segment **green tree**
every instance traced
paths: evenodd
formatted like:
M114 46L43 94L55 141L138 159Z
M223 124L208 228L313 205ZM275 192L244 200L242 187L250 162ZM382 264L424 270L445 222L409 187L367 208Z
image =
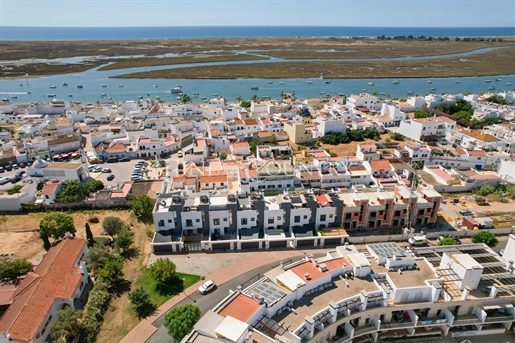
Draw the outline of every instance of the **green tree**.
M117 284L122 280L124 276L123 270L123 264L119 260L109 259L105 264L98 272L98 279L109 286L113 286Z
M192 98L187 94L183 94L181 97L181 101L183 104L187 104L192 102Z
M95 243L93 235L89 225L89 223L85 223L85 229L86 237L88 242L88 246L89 248L93 247Z
M221 152L219 157L220 157L221 160L226 160L227 158L227 153L223 152Z
M7 190L7 194L10 195L12 195L17 193L24 187L21 185L17 185Z
M167 329L168 332L171 337L180 342L193 328L193 327L200 318L201 314L200 310L198 306L194 306L190 304L187 304L182 306L172 308L165 316L164 325Z
M277 144L277 138L275 134L272 134L270 137L269 135L268 142L273 145Z
M150 299L150 294L146 290L141 287L135 289L128 294L128 298L132 305L139 319L145 318L151 314L155 310L155 306Z
M15 280L22 276L27 274L33 270L33 266L30 262L25 259L19 259L15 260L6 260L0 261L0 274L1 278L3 278L11 280Z
M74 221L72 217L68 215L60 213L53 213L44 216L40 222L40 238L43 240L46 251L50 248L50 244L49 239L51 237L56 240L63 238L67 232L74 234L75 232Z
M458 111L460 112L456 112L453 116L453 119L456 120L457 123L463 126L467 126L470 121L472 117L472 113L471 113L467 111Z
M391 139L398 141L404 141L405 137L405 136L397 132L391 135Z
M495 186L491 185L484 185L478 190L478 194L482 196L486 196L494 193L495 191Z
M240 103L244 100L241 96L238 96L238 98L237 96L235 100Z
M79 181L75 180L69 180L65 185L62 190L57 196L57 201L63 203L78 202L83 200L88 195L83 185Z
M255 102L259 101L259 97L257 95L253 95L251 99L251 100Z
M56 313L56 317L54 322L50 328L50 335L54 340L60 342L67 342L76 337L80 333L81 329L81 324L82 312L73 309L69 306L64 307L66 308L60 310Z
M490 102L502 105L507 105L507 103L505 99L502 96L498 95L492 95L485 100L488 102Z
M93 193L98 191L104 189L104 185L102 181L98 180L93 180L95 181L87 182L84 185L84 189L87 194Z
M251 105L250 101L247 101L244 100L240 101L240 106L247 109L251 107Z
M496 236L492 233L487 231L483 231L476 234L471 237L473 243L483 243L492 248L496 246L499 242L499 241Z
M430 111L426 110L416 110L414 114L414 118L424 118L432 116L432 113Z
M121 229L123 230L119 231L115 239L114 240L114 246L120 250L120 254L125 257L126 257L129 250L130 250L131 246L134 242L134 234L130 231L127 229Z
M117 217L111 216L109 216L104 218L102 222L102 227L105 233L113 238L123 229L127 227L127 226L122 220Z
M144 220L148 220L152 218L152 212L154 207L155 201L146 195L140 195L133 201L132 206L131 206L134 213L138 218Z
M175 275L176 269L176 265L172 261L167 258L159 258L153 263L148 267L148 271L149 275L161 285L164 285L171 282Z
M253 154L257 154L256 153L257 145L258 147L261 143L260 141L254 138L251 138L248 142L250 147L250 150Z
M457 241L454 238L450 237L445 237L438 242L438 246L456 245L457 245Z
M91 248L90 248L86 257L86 263L88 267L92 270L97 271L101 269L105 264L108 261L112 259L118 259L118 255L111 253L110 248L107 244L107 242L103 242L101 243L97 243Z

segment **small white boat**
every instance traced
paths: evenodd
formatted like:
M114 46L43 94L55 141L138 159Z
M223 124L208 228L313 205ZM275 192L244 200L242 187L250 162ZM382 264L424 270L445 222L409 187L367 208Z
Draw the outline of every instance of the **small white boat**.
M68 97L73 97L73 94L68 94Z
M378 94L382 95L386 95L386 93L385 92L381 92Z
M9 102L9 99L7 98L2 98L2 102Z
M427 83L431 84L433 82L430 80L428 80Z
M107 87L107 85L103 84L102 86L103 88Z
M325 92L320 92L320 94L325 94Z
M252 90L258 90L259 88L259 87L255 85L256 86L252 86L251 89Z
M395 84L399 84L399 81L395 80L391 83Z
M372 86L374 86L374 83L370 82L368 82L367 85Z
M14 99L17 99L17 96L15 95L10 96Z
M143 99L143 96L139 96L139 99Z
M195 95L199 95L199 92L194 92L191 94Z
M324 81L325 84L330 84L332 82L330 81Z
M490 80L485 80L486 83L490 83L492 81Z
M153 87L158 88L158 86L157 85L153 85Z
M307 84L312 84L314 82L310 81L306 81Z
M160 96L155 96L156 99L160 99Z
M177 87L177 86L170 92L175 93L181 93L182 91L181 87Z
M273 81L268 81L267 84L273 84Z
M502 79L501 78L497 78L496 81L502 81Z
M489 90L495 90L495 87L491 86L490 88L489 86Z
M507 82L506 85L511 86L513 84L511 82Z
M65 87L69 85L65 82L66 83L64 83L61 85Z
M106 96L106 93L102 93L101 96L104 97Z
M48 94L48 97L55 97L56 95L52 93L53 94Z
M55 85L51 85L50 87L51 89L55 89L57 87Z
M414 94L414 92L412 91L408 91L407 94L410 95Z
M83 86L79 84L75 87L79 88L83 88Z
M339 96L345 96L345 94L343 93L338 93Z
M279 82L280 85L285 85L285 82Z
M457 83L461 83L461 81L457 80L453 82Z

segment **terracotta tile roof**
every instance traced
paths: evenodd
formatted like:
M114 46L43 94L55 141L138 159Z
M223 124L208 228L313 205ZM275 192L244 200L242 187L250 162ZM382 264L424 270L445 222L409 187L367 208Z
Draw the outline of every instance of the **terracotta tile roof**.
M117 144L114 144L106 150L108 153L112 153L125 152L126 150L126 149L125 145L120 143L115 143Z
M250 147L248 142L235 142L232 144L233 148L248 148Z
M391 169L390 163L386 160L377 160L373 161L370 161L370 166L372 170L386 170Z
M256 119L248 119L243 121L246 123L244 124L248 126L253 125L258 125L258 123Z
M224 317L230 316L243 322L246 323L252 316L261 306L252 298L248 296L243 294L239 294L236 298L227 305L219 314Z
M227 174L225 173L217 175L206 175L200 176L200 182L201 184L206 183L211 183L226 182L228 181Z
M263 132L258 132L258 138L262 138L269 137L272 135L269 131L261 131Z
M42 327L52 307L57 300L68 300L72 302L83 276L80 272L80 267L75 265L86 243L85 239L76 238L66 238L57 245L50 249L34 272L29 273L21 283L13 298L13 302L4 315L0 320L0 332L6 332L10 335L12 340L27 343L33 342L36 336Z
M55 194L57 189L62 182L62 180L50 180L46 182L42 189L43 194L47 195L54 194Z
M482 150L469 150L469 155L471 156L475 156L477 157L482 156L486 156L486 152Z

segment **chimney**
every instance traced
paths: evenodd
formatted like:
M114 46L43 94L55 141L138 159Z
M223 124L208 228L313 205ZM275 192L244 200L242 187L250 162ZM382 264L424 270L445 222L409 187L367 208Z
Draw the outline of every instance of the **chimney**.
M311 278L310 279L310 274L309 273L305 273L304 276L304 277L306 280L310 280Z

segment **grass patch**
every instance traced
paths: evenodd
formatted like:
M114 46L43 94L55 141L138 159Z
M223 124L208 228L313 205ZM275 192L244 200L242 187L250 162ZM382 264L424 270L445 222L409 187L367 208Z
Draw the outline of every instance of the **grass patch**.
M111 245L111 239L107 237L95 237L94 240L96 244L104 244Z
M140 278L136 280L134 284L134 288L142 287L150 293L150 297L152 302L158 307L174 296L178 294L183 291L190 286L194 284L200 280L200 276L182 273L176 273L173 281L165 288L159 289L156 281L150 277L150 276L146 271ZM183 283L183 278L185 279Z

